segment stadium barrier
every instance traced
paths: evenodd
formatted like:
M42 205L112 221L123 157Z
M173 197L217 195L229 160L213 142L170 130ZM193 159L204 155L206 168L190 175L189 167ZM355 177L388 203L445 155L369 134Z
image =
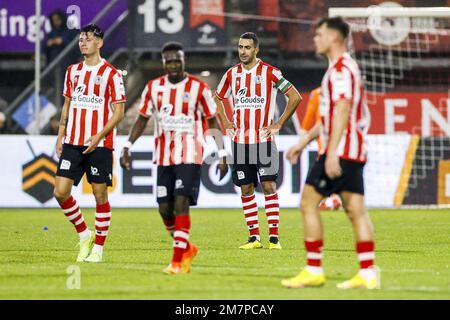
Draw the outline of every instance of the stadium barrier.
M6 135L0 137L0 146L3 152L0 170L0 207L57 207L57 203L53 196L54 173L57 167L58 160L55 154L55 136L28 136ZM391 207L401 204L408 189L405 185L411 174L415 152L417 148L417 136L406 135L368 135L369 161L365 169L366 204L370 207ZM127 140L126 136L118 136L114 153L114 183L110 190L109 199L113 207L157 207L156 198L156 167L151 160L154 143L152 136L141 137L132 147L132 170L123 171L118 161L122 147ZM297 140L298 136L277 136L276 140L281 159L278 186L280 201L283 207L298 207L302 188L309 168L317 155L317 146L314 142L303 152L298 165L291 165L285 158L285 153ZM213 164L205 164L202 169L202 179L198 207L222 207L227 208L240 207L239 197L240 193L232 183L230 171L221 182ZM90 186L84 178L78 187L74 187L73 193L81 207L95 207L94 199L91 195ZM205 159L213 155L216 147L212 141L207 141L205 148ZM447 199L450 195L440 194L440 201ZM450 179L440 178L438 183L443 184ZM264 203L260 191L257 196L260 203ZM438 194L436 185L435 199L437 204ZM230 151L230 142L227 138L226 145ZM450 186L444 187L443 191L450 190Z

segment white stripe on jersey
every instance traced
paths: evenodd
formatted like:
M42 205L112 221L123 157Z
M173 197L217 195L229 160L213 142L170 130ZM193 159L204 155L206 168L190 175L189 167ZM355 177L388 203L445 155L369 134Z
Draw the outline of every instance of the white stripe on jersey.
M370 120L370 116L365 98L364 88L360 71L356 62L351 57L346 53L333 64L330 66L323 78L322 83L320 101L320 112L322 119L321 139L324 148L327 152L328 143L332 121L334 104L340 100L345 99L351 101L351 107L349 113L349 121L338 145L337 151L338 155L342 158L361 162L365 162L367 158L365 142L365 138Z

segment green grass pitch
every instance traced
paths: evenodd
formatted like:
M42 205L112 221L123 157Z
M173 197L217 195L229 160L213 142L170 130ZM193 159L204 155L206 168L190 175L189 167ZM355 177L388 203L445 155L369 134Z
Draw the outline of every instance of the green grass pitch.
M328 281L322 288L304 289L286 289L281 287L280 280L295 275L305 263L305 254L302 239L303 234L301 216L297 209L281 209L280 238L284 250L276 251L267 250L267 225L264 210L260 209L260 225L262 240L266 248L250 251L239 251L238 246L246 241L247 233L242 212L236 209L191 209L192 221L191 239L201 250L194 262L191 274L172 276L164 275L161 271L168 263L172 255L171 242L156 209L113 209L112 223L104 254L104 262L100 264L75 263L77 252L76 245L78 238L73 227L58 209L0 209L0 299L245 299L450 299L450 211L441 210L370 210L376 230L376 264L381 268L382 288L374 291L356 290L343 292L335 288L336 284L354 275L358 269L351 226L343 211L322 213L325 230L324 267ZM74 264L80 267L81 289L68 289L66 284L69 276L67 269ZM93 227L93 209L84 209L84 216L90 227Z

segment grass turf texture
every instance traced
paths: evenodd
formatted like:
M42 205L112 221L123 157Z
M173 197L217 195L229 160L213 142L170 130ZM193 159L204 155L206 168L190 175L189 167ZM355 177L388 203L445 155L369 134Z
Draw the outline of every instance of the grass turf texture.
M450 240L450 212L442 210L374 210L370 211L376 230L376 264L382 268L382 289L371 291L362 290L342 291L335 288L336 283L346 280L355 274L358 268L351 226L343 211L322 213L325 229L324 268L328 279L324 287L308 289L286 289L280 286L280 279L296 275L305 262L305 253L302 240L303 231L300 213L295 209L282 209L280 234L283 251L268 250L267 222L263 209L260 209L260 228L264 249L241 251L237 247L246 241L247 234L241 210L217 209L191 209L192 225L191 240L199 247L200 253L194 261L191 274L172 276L164 275L161 271L172 258L171 242L156 209L113 209L112 223L104 254L104 262L100 264L75 263L78 250L75 246L78 240L75 230L58 209L0 209L0 299L450 299L450 262L448 251ZM81 290L66 289L67 268L72 265L79 265L81 270ZM89 228L93 227L94 211L86 208L83 212Z

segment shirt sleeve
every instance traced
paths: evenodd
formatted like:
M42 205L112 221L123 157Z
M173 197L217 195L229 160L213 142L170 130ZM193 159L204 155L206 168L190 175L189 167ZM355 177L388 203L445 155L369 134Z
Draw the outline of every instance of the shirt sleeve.
M319 91L320 90L316 89L311 92L308 102L305 115L301 124L301 125L304 130L310 130L316 123L318 118L319 110ZM320 120L320 115L319 118Z
M72 84L70 80L71 69L72 67L71 65L67 70L65 74L64 87L63 92L63 96L69 98L71 98L72 94Z
M111 94L111 103L115 103L124 102L126 101L125 93L125 89L122 75L118 72L116 72L111 79L109 83L109 86Z
M352 79L350 71L346 68L340 68L339 70L335 69L331 70L330 79L332 91L332 102L336 102L340 100L352 100Z
M216 113L217 107L213 99L213 97L210 88L206 85L205 85L200 95L199 96L199 107L204 117L209 118L213 117Z
M147 118L151 117L151 116L153 112L153 106L151 94L151 82L149 82L145 87L141 95L141 99L139 107L139 114Z
M221 100L226 99L230 96L231 92L230 69L223 76L219 84L215 93L217 97Z
M292 84L286 79L283 76L281 71L277 69L273 69L271 78L272 82L276 89L285 94L292 88Z

